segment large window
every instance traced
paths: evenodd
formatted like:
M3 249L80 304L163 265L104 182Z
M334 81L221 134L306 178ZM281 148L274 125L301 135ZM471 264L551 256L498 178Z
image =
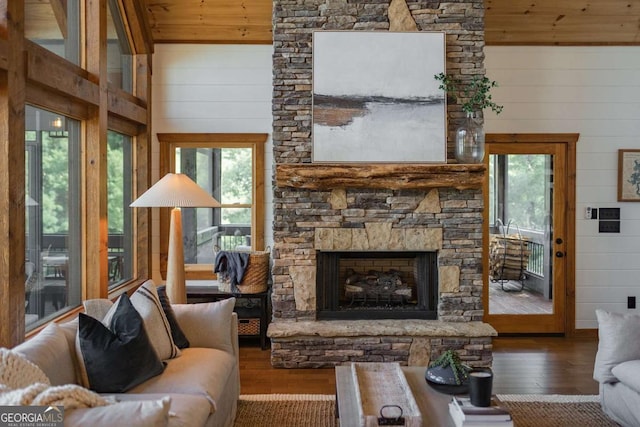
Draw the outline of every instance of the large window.
M132 92L133 88L133 60L132 51L126 34L125 27L120 14L117 0L108 0L107 19L107 71L109 84L122 89L128 92Z
M203 271L212 276L212 266L216 250L264 250L263 176L264 172L263 163L265 134L237 134L232 137L224 134L197 134L173 135L159 134L159 139L162 145L161 156L167 160L160 162L169 166L163 173L171 171L185 174L190 177L221 203L221 208L182 208L184 254L188 278L202 278Z
M30 329L54 317L67 309L78 305L81 301L81 232L80 209L80 123L62 115L33 107L26 106L25 147L26 199L25 216L26 220L25 289L26 325Z
M80 2L76 0L68 0L64 1L25 1L25 37L52 52L77 65L80 59Z
M131 138L125 135L111 131L108 132L107 161L108 231L108 262L109 288L133 278L133 210L128 206L132 201L132 194L133 188L132 183L133 175Z

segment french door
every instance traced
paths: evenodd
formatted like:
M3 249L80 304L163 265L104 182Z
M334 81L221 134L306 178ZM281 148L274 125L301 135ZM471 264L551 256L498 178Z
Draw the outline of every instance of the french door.
M500 333L571 333L575 328L575 257L575 152L576 134L488 134L486 140L485 221L484 242L484 292L485 322L489 323Z

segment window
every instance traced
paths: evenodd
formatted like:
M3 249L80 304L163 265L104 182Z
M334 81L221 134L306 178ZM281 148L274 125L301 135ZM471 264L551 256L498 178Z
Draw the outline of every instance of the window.
M39 325L81 302L81 258L80 183L80 123L59 114L33 107L26 106L25 136L26 210L25 298L27 330Z
M25 1L25 37L37 44L79 66L80 54L80 24L80 2L76 0L69 0L65 1Z
M107 69L108 83L131 93L133 89L133 61L132 50L126 35L125 26L120 13L117 1L113 0L109 0L107 11Z
M205 278L213 275L214 251L218 249L225 250L264 250L264 219L263 168L265 134L158 134L161 146L161 163L169 167L160 173L174 172L183 173L190 177L221 203L221 208L182 208L184 251L187 278ZM166 237L168 233L168 214L161 221L161 250L166 251ZM161 271L165 271L164 264Z
M108 234L108 271L110 288L133 278L133 211L129 206L132 201L132 183L133 177L131 137L108 130L107 161Z

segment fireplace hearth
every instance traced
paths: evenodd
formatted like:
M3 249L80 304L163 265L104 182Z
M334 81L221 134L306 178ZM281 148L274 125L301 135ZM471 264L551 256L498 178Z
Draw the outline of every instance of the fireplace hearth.
M325 320L336 319L436 319L438 287L437 257L435 252L381 251L318 251L316 255L317 263L316 283L317 299L317 318Z

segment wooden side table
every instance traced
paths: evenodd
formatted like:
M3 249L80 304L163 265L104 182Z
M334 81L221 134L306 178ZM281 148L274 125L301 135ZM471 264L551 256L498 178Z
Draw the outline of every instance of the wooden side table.
M233 310L238 314L238 329L240 337L259 337L262 351L267 348L267 329L270 318L270 308L269 291L252 294L238 294L222 292L215 286L195 286L187 285L187 302L214 302L234 297L238 300L258 300L257 305L252 307L237 307Z

